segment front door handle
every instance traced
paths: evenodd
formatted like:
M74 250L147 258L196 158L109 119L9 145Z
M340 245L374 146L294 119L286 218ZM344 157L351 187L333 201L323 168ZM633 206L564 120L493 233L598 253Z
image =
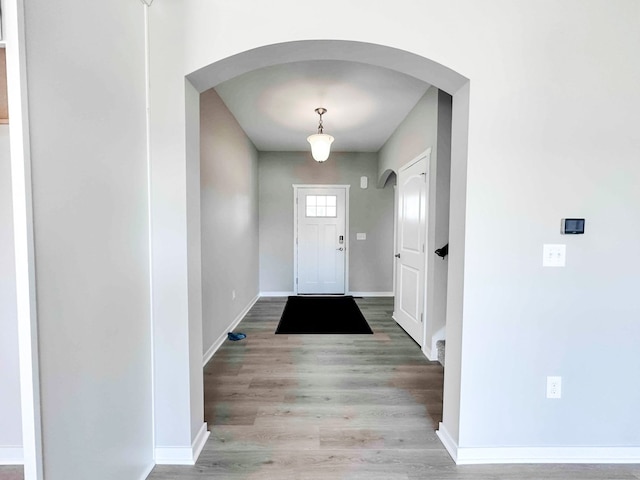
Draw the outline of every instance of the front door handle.
M400 258L401 257L400 253L399 253L395 254L396 259L397 258Z
M342 247L337 248L338 251L342 251L345 249Z

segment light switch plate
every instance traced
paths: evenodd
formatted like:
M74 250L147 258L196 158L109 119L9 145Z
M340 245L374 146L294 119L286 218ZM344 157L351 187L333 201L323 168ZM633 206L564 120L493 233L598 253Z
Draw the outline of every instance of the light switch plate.
M357 233L356 235L356 239L359 240L366 240L366 233Z
M565 267L566 263L566 245L562 244L543 244L543 267Z
M366 176L362 176L360 179L360 188L362 189L366 189L368 186L368 177Z

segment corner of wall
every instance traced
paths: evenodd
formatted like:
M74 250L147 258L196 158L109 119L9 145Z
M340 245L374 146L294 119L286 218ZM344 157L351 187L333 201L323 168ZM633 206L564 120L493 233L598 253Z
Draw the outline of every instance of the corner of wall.
M201 426L196 434L194 439L190 447L157 447L155 450L155 463L158 465L195 465L196 462L210 434L207 428L207 424L205 421Z

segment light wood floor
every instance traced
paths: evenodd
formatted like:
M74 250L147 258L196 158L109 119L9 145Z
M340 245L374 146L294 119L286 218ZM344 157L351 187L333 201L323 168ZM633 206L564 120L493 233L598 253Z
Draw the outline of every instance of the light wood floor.
M0 466L0 480L23 480L23 468L20 466Z
M508 479L581 480L585 479L640 480L640 466L552 465L455 466L434 433L441 418L443 370L439 363L426 361L417 345L391 320L392 300L368 298L356 300L375 333L371 335L273 335L287 299L260 299L237 329L249 335L241 342L226 342L205 368L205 417L212 434L194 467L157 466L148 480L198 480L209 478L232 480L248 479L301 480L391 480L446 479L485 480Z
M205 369L205 418L212 433L196 465L191 467L157 466L148 480L246 479L301 480L505 480L509 479L554 480L640 480L640 465L533 465L455 466L434 433L441 416L443 369L438 363L426 361L416 344L391 320L392 303L390 299L363 299L358 302L375 335L273 335L286 299L261 299L236 330L248 333L248 339L238 342L226 342ZM0 466L0 480L17 480L21 477L5 476Z

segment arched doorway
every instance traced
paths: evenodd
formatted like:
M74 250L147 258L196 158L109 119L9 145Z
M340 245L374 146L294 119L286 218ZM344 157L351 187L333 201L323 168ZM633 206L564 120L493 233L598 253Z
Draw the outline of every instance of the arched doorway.
M447 367L445 371L442 432L457 431L460 406L460 385L462 305L464 286L464 244L466 201L467 142L469 107L469 80L456 72L427 58L402 50L381 45L359 42L335 40L310 40L274 44L253 49L225 58L188 74L186 78L198 92L203 92L235 77L254 70L290 62L320 60L335 60L364 63L397 71L428 83L453 96L452 126L450 232L449 243L450 247L447 301ZM379 165L378 184L384 185L392 171ZM187 138L198 138L187 130ZM189 148L197 150L197 145L193 145ZM191 116L187 109L187 117Z

